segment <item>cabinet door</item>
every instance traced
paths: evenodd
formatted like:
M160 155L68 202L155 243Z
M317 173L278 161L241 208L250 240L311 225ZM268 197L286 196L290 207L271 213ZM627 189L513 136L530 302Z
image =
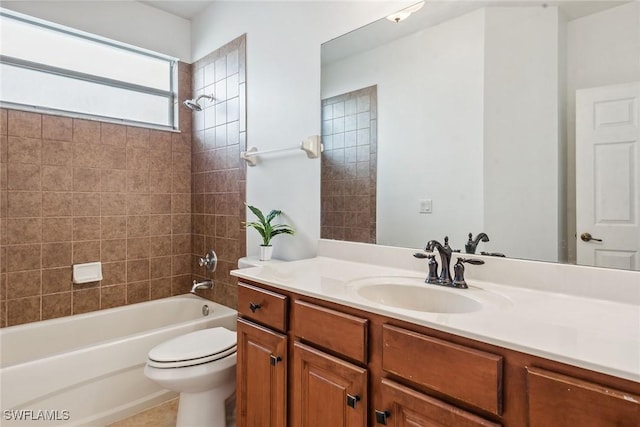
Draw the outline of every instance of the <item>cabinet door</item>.
M538 368L528 366L527 374L529 417L529 427L544 427L548 426L561 427L640 427L640 395L628 393L608 387Z
M293 401L293 426L300 427L367 427L367 370L303 344L296 342L294 346L293 359L294 366Z
M251 323L238 318L237 332L238 336L237 365L237 427L286 427L286 383L287 361L287 337L271 330Z
M381 392L383 404L381 408L375 408L375 425L385 425L397 427L495 427L499 425L462 410L458 408L416 391L386 379L382 379Z

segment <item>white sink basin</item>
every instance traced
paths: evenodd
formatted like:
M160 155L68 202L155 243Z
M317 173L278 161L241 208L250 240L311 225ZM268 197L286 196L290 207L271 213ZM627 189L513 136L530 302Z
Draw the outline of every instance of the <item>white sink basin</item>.
M355 280L346 284L355 296L375 304L407 310L432 313L469 313L489 308L504 307L511 305L509 300L497 294L472 286L468 289L457 289L424 283L424 278L396 277L375 277Z
M411 285L391 284L381 284L379 285L369 285L360 287L356 292L362 297L376 303L410 310L440 313L466 313L476 311L482 309L482 304L475 300L460 294L455 294L433 286L428 287L425 285L419 287Z

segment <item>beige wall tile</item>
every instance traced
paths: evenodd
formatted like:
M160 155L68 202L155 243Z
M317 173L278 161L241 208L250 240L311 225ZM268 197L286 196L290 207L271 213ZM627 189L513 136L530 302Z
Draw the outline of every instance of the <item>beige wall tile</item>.
M15 272L11 272L7 273L7 283L6 285L7 299L14 299L41 295L41 270L36 270Z
M154 279L166 277L171 277L171 272L172 260L170 256L154 258L150 258L150 275L151 279Z
M108 262L115 261L126 260L126 252L127 248L126 243L126 239L114 239L110 240L101 240L101 258L103 262Z
M68 141L46 140L42 140L42 164L45 165L64 166L68 166L72 164L73 156L73 143Z
M72 244L67 242L61 243L46 243L42 245L42 268L67 267L71 265L72 255Z
M127 260L127 279L128 283L138 281L149 280L149 271L150 265L149 260L147 257L146 259L132 260Z
M167 151L171 151L171 138L172 132L155 130L150 130L150 146L153 148L152 153L156 151L161 151L165 152ZM187 116L191 116L188 113Z
M102 286L109 286L119 284L125 284L127 280L126 279L126 261L119 261L117 262L106 262L102 264L103 272L103 279L101 283Z
M154 279L150 281L150 298L153 299L165 298L171 296L171 277L164 277L166 278Z
M171 214L171 194L150 194L150 208L149 213L154 214Z
M42 118L40 114L13 110L8 110L8 136L18 136L32 138L42 138Z
M149 215L138 215L134 216L127 216L127 238L136 237L149 236Z
M29 190L36 191L41 189L41 166L34 164L9 163L7 166L7 190Z
M127 215L145 215L150 213L150 195L146 194L127 194Z
M43 218L42 229L42 241L46 243L49 242L58 242L71 241L73 237L73 221L71 217L64 217L62 218Z
M101 188L103 192L126 192L126 179L127 175L125 170L111 169L103 169L101 172Z
M127 285L127 304L132 304L140 302L148 301L150 298L150 284L148 280L144 281L131 283L130 281Z
M101 238L104 239L125 238L127 235L127 220L126 216L103 216L101 219Z
M73 241L92 240L96 240L100 239L101 235L101 228L100 217L77 217L73 219Z
M73 216L100 216L101 212L101 193L73 193Z
M42 115L42 138L45 139L61 141L72 141L73 137L73 119L71 118L51 115Z
M149 129L140 128L129 126L128 125L126 129L127 147L136 148L149 149L150 132Z
M16 244L39 243L42 241L42 218L9 218L7 221L7 244Z
M152 194L163 193L171 193L172 189L172 177L170 173L165 169L151 169L149 173L149 189Z
M185 213L191 213L191 193L182 193L180 194L172 194L172 213L176 214Z
M106 145L101 146L101 162L100 167L103 169L125 169L127 157L126 156L126 151L122 147Z
M7 247L7 262L6 267L8 272L28 270L32 270L41 268L41 244L32 244L30 245L16 245Z
M101 212L102 216L126 215L126 193L101 193Z
M9 163L24 163L41 164L42 140L40 139L21 137L16 137L8 136L8 146L7 150L8 160Z
M142 237L140 238L133 238L127 239L127 259L137 259L148 258L150 255L150 237Z
M0 135L7 135L8 131L7 116L7 110L5 109L0 109Z
M101 140L103 144L124 148L126 145L126 126L116 124L106 123L101 123Z
M149 233L151 236L162 235L166 235L171 234L171 215L151 215L149 218Z
M73 193L67 192L42 192L42 209L44 217L58 217L71 216L73 212Z
M43 295L64 292L70 292L72 288L72 270L70 266L60 268L44 269L42 271L42 291Z
M162 256L171 255L172 252L171 247L171 236L157 236L149 238L150 244L149 255L152 257L157 257Z
M7 217L38 217L42 215L42 194L39 192L22 192L10 191L5 193L7 197Z
M101 125L98 121L94 121L79 119L73 119L73 141L83 143L100 143L101 139Z
M72 293L70 292L47 295L43 295L42 300L42 320L57 318L71 315L72 313L71 307L72 303Z
M77 314L89 312L98 310L100 307L100 288L93 288L91 289L74 290L72 297L72 313Z
M127 191L131 193L149 193L149 170L127 170Z
M73 166L79 168L99 168L101 165L101 147L97 147L93 144L81 143L75 143L73 146Z
M83 168L77 168L73 167L73 190L83 192L96 192L100 191L101 186L100 171L99 169Z
M73 188L73 170L67 166L60 166L42 165L42 189L46 191L71 191Z
M149 149L136 148L128 146L126 150L126 168L129 170L149 170Z
M91 241L73 242L73 264L86 263L91 262L95 262L100 261L100 252L101 248L100 241L98 240L96 241Z
M101 299L101 309L112 308L122 306L126 304L127 293L126 292L128 287L124 284L112 286L104 287L100 287Z
M7 326L11 326L21 324L37 321L41 319L41 313L40 309L41 303L41 297L39 296L25 298L12 300L7 300Z
M191 214L184 214L178 215L174 214L172 217L172 234L187 234L191 232Z

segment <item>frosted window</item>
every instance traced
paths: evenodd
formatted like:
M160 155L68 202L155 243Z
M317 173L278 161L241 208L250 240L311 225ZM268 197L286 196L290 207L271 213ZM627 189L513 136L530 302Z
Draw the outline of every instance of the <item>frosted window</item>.
M11 104L91 115L170 127L175 123L175 103L174 94L178 90L174 87L176 59L165 56L15 13L4 9L0 10L0 101Z

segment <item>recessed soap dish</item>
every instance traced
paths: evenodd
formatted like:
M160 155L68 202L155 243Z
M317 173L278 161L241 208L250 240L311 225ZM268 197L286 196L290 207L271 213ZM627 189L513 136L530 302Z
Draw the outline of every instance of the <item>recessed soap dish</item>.
M100 281L103 279L101 267L101 262L93 262L91 263L77 264L73 265L73 283L78 284Z

